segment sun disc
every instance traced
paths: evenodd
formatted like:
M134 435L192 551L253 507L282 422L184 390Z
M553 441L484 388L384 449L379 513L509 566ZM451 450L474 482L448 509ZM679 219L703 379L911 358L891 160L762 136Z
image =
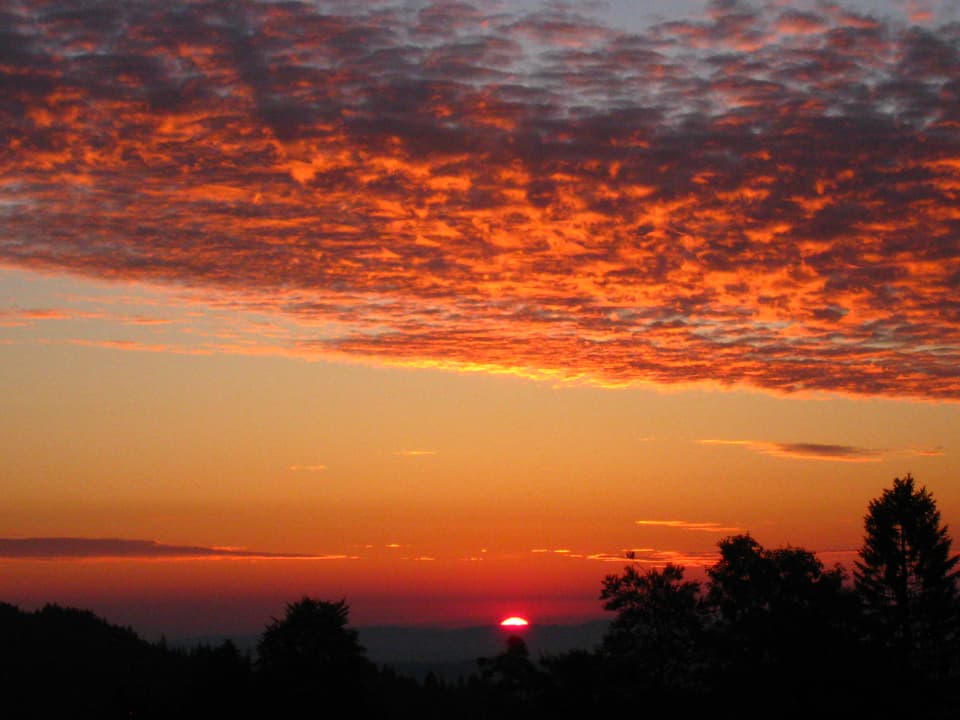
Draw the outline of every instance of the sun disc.
M523 617L517 616L511 616L501 621L500 626L507 628L520 628L529 626L529 621Z

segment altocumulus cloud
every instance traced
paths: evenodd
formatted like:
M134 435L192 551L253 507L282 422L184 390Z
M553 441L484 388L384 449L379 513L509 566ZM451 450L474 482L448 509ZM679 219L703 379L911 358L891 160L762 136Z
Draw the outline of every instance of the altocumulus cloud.
M43 0L3 4L0 42L0 265L175 287L202 302L228 297L236 309L282 316L285 331L272 339L276 353L497 372L608 384L745 384L775 392L813 391L958 399L960 384L960 23L913 25L823 3L806 10L717 1L702 16L626 33L556 4L531 14L462 3L308 3L111 0L94 4Z

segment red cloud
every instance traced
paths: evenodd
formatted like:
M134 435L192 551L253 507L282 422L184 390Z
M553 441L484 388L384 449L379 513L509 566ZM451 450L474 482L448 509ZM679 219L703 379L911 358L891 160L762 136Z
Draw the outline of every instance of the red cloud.
M0 224L0 265L174 286L283 318L301 330L249 351L345 356L378 362L495 371L598 383L745 384L777 392L810 390L955 399L960 397L960 135L959 26L908 28L831 7L818 13L770 12L716 4L710 19L663 24L632 35L560 12L488 16L466 4L414 13L398 6L328 10L311 5L252 2L234 6L207 2L134 5L118 1L66 12L54 1L8 12L0 65Z

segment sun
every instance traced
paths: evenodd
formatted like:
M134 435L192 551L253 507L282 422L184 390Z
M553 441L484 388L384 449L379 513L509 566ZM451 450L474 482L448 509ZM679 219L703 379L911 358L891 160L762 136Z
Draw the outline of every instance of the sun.
M500 622L500 627L516 629L517 628L524 628L529 626L529 621L525 618L518 616L512 616L505 619Z

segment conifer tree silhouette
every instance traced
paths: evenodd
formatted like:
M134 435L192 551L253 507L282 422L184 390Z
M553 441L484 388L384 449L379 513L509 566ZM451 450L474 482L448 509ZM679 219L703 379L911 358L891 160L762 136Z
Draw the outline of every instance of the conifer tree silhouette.
M941 524L940 515L932 495L925 487L918 487L910 474L902 478L895 478L892 486L870 502L865 520L865 539L856 564L855 581L874 634L894 651L901 662L915 669L934 661L956 640L958 625L956 580L960 572L955 569L960 557L951 554L951 541L947 527Z

